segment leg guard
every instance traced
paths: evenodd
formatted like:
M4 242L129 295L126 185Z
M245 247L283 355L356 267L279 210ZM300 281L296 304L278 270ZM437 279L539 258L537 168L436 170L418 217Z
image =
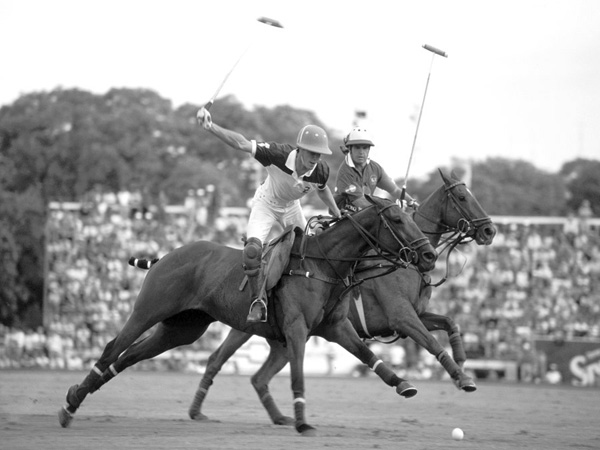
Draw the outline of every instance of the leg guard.
M265 294L262 290L264 282L264 276L261 265L262 251L262 244L259 239L252 237L247 242L243 251L243 266L245 274L248 276L248 281L252 302L247 321L252 322L264 322L267 318L267 299Z
M259 272L261 267L262 249L262 244L260 240L253 237L248 239L244 247L243 252L243 267L246 274L250 277L255 276Z

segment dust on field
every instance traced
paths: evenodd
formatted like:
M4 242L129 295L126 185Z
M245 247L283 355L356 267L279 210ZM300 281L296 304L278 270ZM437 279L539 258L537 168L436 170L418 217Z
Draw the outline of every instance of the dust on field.
M227 375L217 376L202 409L211 420L195 423L186 414L201 376L188 374L131 371L121 374L95 394L88 396L75 416L70 428L64 429L58 424L57 411L64 404L66 391L70 385L81 382L86 373L38 371L0 371L0 448L10 450L41 448L46 450L147 449L371 449L531 449L600 448L600 433L597 426L597 412L600 401L600 390L550 386L480 383L477 392L470 394L458 391L450 382L414 382L420 393L412 399L403 399L373 375L365 378L310 377L306 379L307 419L317 430L317 437L300 437L292 427L272 426L249 381L249 377ZM292 397L288 376L279 375L271 383L271 393L285 414L292 416ZM454 427L463 428L466 437L461 441L453 441L450 436Z

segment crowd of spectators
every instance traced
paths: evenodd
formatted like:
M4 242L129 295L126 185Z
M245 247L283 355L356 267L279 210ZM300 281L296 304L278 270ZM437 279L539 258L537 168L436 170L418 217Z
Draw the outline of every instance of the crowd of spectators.
M0 326L0 368L15 367L39 367L57 369L84 369L99 357L106 344L115 337L129 316L146 272L128 265L130 256L150 259L163 256L170 251L193 240L206 239L232 246L239 246L238 228L224 225L207 217L206 208L190 208L178 210L175 215L144 207L137 197L128 195L124 197L104 196L81 205L61 204L51 209L47 231L47 287L44 302L45 327L25 330ZM189 348L193 351L211 346L212 338L220 338L220 326L213 326L207 336ZM197 205L197 199L193 198L187 203Z
M150 258L159 257L191 240L206 239L240 248L241 228L207 216L202 208L183 209L177 215L146 209L131 200L104 197L81 208L56 208L51 213L48 230L47 263L47 291L44 308L45 326L34 330L13 329L0 326L0 368L35 367L58 369L87 369L99 356L103 348L118 332L128 317L146 272L127 265L131 256ZM492 246L478 246L473 243L460 247L450 258L451 272L463 270L434 291L428 310L452 317L460 325L468 356L526 361L532 358L532 340L535 335L553 336L560 339L585 338L600 339L600 232L590 228L579 217L571 217L559 225L497 223L498 233ZM227 327L215 323L203 338L184 350L192 352L210 352L220 341ZM433 277L435 281L444 275L443 254ZM163 364L176 364L167 358Z
M535 335L560 340L579 338L600 339L600 230L588 226L586 222L572 215L562 223L548 224L506 223L496 224L498 233L491 246L478 246L472 243L451 258L450 264L458 268L464 266L461 273L434 290L429 310L452 317L460 326L471 357L480 357L496 359L513 359L528 358Z

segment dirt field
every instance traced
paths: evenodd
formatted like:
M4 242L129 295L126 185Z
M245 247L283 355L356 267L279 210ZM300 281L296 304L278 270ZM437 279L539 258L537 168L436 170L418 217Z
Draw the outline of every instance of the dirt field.
M414 450L453 449L600 449L599 409L600 390L596 389L480 383L478 391L471 394L459 392L448 382L415 382L420 394L411 399L403 399L373 376L362 378L336 378L312 377L307 379L307 415L310 424L318 429L318 437L300 437L293 428L271 425L247 377L227 375L218 376L202 411L213 420L204 423L188 420L187 411L200 377L191 374L131 371L123 373L84 402L69 429L60 428L56 413L63 404L67 388L83 379L84 373L35 371L0 371L0 448L4 450L35 449L53 450L164 449L406 449ZM271 390L283 412L292 415L291 395L288 376L279 375L273 382ZM462 441L453 441L449 435L454 427L461 427L466 435Z

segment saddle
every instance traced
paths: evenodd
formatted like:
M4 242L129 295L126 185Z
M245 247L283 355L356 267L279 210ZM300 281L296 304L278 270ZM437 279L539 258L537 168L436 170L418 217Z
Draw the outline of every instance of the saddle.
M268 243L263 246L263 253L261 263L264 276L264 281L261 290L267 293L276 286L289 263L292 247L297 233L303 233L299 227L287 226L282 233L282 234L273 239ZM249 277L245 276L239 288L241 292L247 283Z

